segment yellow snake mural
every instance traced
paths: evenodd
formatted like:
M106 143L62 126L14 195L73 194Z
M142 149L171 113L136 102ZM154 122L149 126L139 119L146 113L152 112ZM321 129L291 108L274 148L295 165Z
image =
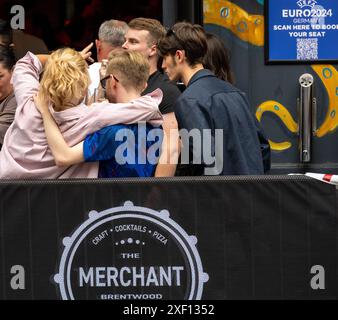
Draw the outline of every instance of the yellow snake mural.
M238 36L242 40L257 46L264 46L264 16L260 15L251 15L241 8L230 1L204 0L204 23L211 23L219 25L228 29Z
M264 15L251 15L240 7L230 1L224 0L204 0L204 23L216 24L229 30L242 40L256 46L264 46ZM321 80L327 92L329 99L328 111L325 119L321 126L316 131L316 136L320 138L334 131L338 126L338 71L331 65L312 65L311 67ZM264 102L257 108L256 117L260 122L264 112L270 112L274 114L280 119L290 132L298 134L298 125L286 107L276 101L270 100ZM287 141L278 143L269 140L272 150L281 151L288 149L293 145Z
M316 132L316 136L320 138L333 131L337 128L338 124L338 73L336 69L331 65L311 65L312 69L315 71L322 81L327 91L329 99L329 103L328 110L326 117L323 123L320 128Z
M275 101L270 100L263 103L259 106L256 112L256 117L260 122L262 117L263 113L267 112L271 112L275 114L283 122L290 132L297 134L298 132L298 124L294 120L292 116L286 108L281 104ZM278 151L286 150L293 145L289 142L285 142L277 143L270 140L269 141L271 149Z

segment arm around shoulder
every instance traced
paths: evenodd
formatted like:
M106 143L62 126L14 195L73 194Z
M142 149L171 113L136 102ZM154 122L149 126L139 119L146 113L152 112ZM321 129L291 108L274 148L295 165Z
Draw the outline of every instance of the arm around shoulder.
M60 167L68 166L79 163L84 162L83 147L83 141L73 147L69 147L65 141L63 137L48 108L48 104L42 99L38 96L34 98L34 100L36 105L41 114L43 120L45 131L46 137L50 148L54 157L56 165Z

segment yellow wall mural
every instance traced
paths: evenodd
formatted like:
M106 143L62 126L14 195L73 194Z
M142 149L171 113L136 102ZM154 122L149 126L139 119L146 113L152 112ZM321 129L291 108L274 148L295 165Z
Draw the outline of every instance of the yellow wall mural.
M204 0L204 24L215 24L228 29L240 39L253 45L258 46L264 46L264 15L251 15L243 9L230 1L224 0ZM338 126L338 74L336 69L331 65L312 65L311 67L321 80L327 92L329 99L328 111L324 121L316 132L316 136L320 138L334 131ZM286 107L276 101L269 100L264 102L257 108L256 115L257 119L261 121L262 117L265 112L270 112L276 115L291 133L298 134L298 125ZM287 150L293 145L287 141L278 143L270 141L271 149L278 151Z
M275 101L270 100L263 103L259 106L256 112L256 118L261 122L262 115L266 112L270 112L276 115L284 124L291 133L298 134L298 125L295 121L292 116L287 109L281 104ZM277 143L270 140L269 141L271 149L278 151L282 151L288 149L293 145L289 142L283 142Z
M328 134L333 132L338 126L338 71L331 65L311 65L312 68L322 81L323 84L326 89L329 99L328 111L324 121L318 129L316 130L315 135L319 138L323 137ZM298 134L298 126L287 109L278 102L270 100L262 103L257 109L256 116L259 121L260 121L264 112L271 112L281 119L281 120L291 133ZM290 148L293 145L289 142L277 143L269 140L272 149L278 151L282 151Z
M322 81L326 89L329 98L329 102L328 111L324 122L316 132L316 136L320 138L327 134L332 132L337 128L338 124L338 74L336 69L331 65L312 65L311 68L315 71Z
M260 46L264 46L264 16L260 15L251 15L240 7L229 1L204 0L204 23L211 23L219 25L230 30L242 40L248 42L253 45Z

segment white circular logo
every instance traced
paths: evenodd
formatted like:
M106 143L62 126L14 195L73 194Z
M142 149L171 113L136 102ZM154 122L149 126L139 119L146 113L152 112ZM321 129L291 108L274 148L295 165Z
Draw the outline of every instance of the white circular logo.
M101 212L91 211L88 218L71 236L63 239L65 248L62 255L58 273L53 278L59 286L61 294L63 300L89 299L112 300L128 299L135 300L157 299L194 300L201 299L204 283L208 281L209 277L203 270L201 260L196 248L197 238L189 235L174 221L170 218L168 210L157 211L147 208L134 206L131 202L127 201L122 207L111 208Z

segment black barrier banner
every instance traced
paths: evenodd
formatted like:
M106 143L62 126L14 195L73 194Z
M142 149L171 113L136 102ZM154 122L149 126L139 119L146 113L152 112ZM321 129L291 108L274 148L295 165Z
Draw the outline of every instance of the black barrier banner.
M301 176L268 176L264 177L239 177L155 179L87 180L0 182L0 299L67 300L187 300L232 299L338 299L338 253L337 192L335 187Z

